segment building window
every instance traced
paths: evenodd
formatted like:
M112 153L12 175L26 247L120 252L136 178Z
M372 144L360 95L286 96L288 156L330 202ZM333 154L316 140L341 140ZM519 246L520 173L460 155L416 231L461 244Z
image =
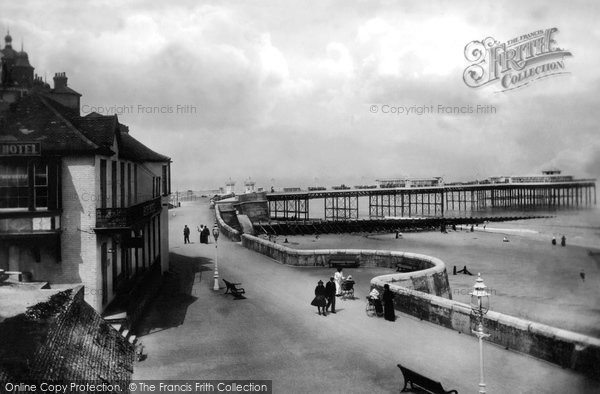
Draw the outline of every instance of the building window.
M29 185L28 178L28 172L27 163L21 164L0 164L0 208L27 208L29 194L28 189Z
M107 161L101 158L100 163L100 207L102 208L106 208L107 206L107 170Z
M48 165L39 163L29 167L26 162L18 163L12 163L0 164L0 209L5 208L32 208L30 209L48 208Z
M126 186L125 180L126 182L125 175L125 163L121 161L120 166L120 205L121 207L125 207L125 200L126 202L125 195L125 184Z
M162 195L165 196L169 194L168 185L168 169L167 165L163 165L162 168Z
M111 165L111 207L113 208L117 208L117 189L118 186L117 181L117 162L112 160Z
M127 186L128 184L127 191L127 205L130 206L132 205L132 178L131 163L127 163Z
M36 164L34 172L34 182L35 204L36 208L48 207L48 169L46 165L40 164Z

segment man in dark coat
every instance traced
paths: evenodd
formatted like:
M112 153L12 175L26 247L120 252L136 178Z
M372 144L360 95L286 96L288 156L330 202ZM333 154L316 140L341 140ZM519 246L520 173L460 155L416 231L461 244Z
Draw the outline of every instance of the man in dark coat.
M190 243L189 237L190 233L190 231L187 225L185 225L183 233L184 237L184 244Z
M327 304L325 310L326 312L331 306L331 313L336 313L335 309L336 297L336 286L334 281L334 277L330 277L330 281L327 282L326 287L326 292Z

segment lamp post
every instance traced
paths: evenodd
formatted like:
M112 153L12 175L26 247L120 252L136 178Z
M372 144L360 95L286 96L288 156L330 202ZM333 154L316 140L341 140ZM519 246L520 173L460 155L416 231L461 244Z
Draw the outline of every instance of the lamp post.
M215 262L214 281L214 285L213 290L218 291L219 289L219 284L218 279L219 281L218 266L218 244L219 230L217 226L215 225L212 230L213 236L215 240L216 256Z
M479 345L480 376L479 391L480 394L486 394L485 390L486 386L484 382L483 368L483 338L487 338L491 334L486 334L483 329L483 320L484 316L489 310L489 294L486 290L486 287L481 276L478 272L478 277L474 286L473 292L471 294L471 309L476 321L476 329L471 331L478 337Z

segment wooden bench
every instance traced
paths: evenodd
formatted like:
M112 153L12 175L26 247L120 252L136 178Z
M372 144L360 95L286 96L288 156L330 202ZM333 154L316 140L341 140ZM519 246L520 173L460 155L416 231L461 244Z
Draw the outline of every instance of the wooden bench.
M410 382L411 389L414 390L414 386L418 386L420 388L435 394L459 394L456 390L445 391L440 382L435 381L409 369L398 364L398 368L400 368L404 378L404 388L400 391L404 393L407 389L407 386Z
M328 265L330 268L335 267L335 268L340 267L359 267L359 261L358 257L348 256L332 256L334 257L330 257L328 261Z
M226 292L223 294L227 294L228 292L233 295L237 298L242 298L245 292L244 288L238 287L236 287L242 284L240 283L233 283L228 281L224 279L222 279L226 286Z
M396 269L396 272L409 272L416 271L415 267L414 267L411 265L399 262L398 261L395 265Z

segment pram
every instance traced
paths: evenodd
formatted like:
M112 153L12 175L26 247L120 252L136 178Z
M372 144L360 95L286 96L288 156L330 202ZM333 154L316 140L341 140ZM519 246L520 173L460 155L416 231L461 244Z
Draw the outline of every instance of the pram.
M380 317L383 316L383 307L380 299L369 295L369 296L366 297L367 301L366 308L366 314L371 317L375 316L376 314Z
M354 299L354 289L353 287L355 283L353 280L344 280L341 285L341 295L342 299L346 299L349 298Z

